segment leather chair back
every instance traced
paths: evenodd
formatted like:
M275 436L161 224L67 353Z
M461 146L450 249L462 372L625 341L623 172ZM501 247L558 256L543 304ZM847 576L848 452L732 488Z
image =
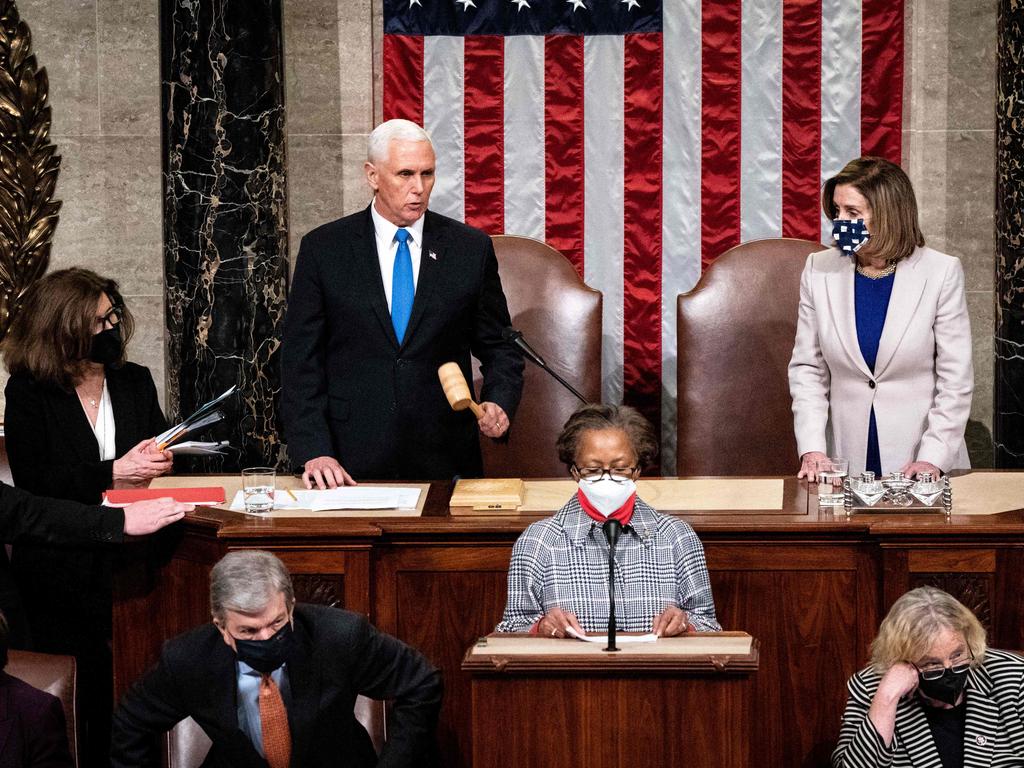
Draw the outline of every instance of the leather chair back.
M73 763L76 768L79 764L77 742L77 682L75 657L66 655L48 654L17 650L10 650L7 667L4 671L36 688L51 694L59 699L63 707L67 726L68 744Z
M211 741L206 734L192 718L187 718L177 723L164 737L163 762L164 768L200 768L212 745ZM357 719L367 731L379 755L385 743L386 733L385 702L358 696L354 710Z
M745 242L721 255L704 273L694 289L677 297L678 390L677 472L679 476L716 475L795 475L798 466L787 371L794 344L798 311L800 276L808 255L825 247L815 241L785 238Z
M497 235L492 238L513 325L547 363L591 402L599 402L601 398L601 293L586 286L568 260L550 245L531 238L509 235ZM562 477L566 470L557 457L555 441L564 423L582 403L543 370L526 360L522 399L507 442L501 443L482 437L484 472L486 477ZM479 396L482 381L478 364L474 362L475 393Z

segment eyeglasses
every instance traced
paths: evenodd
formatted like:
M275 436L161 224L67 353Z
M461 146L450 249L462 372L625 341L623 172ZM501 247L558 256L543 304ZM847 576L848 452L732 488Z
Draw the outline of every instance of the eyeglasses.
M606 474L613 482L622 483L631 480L639 467L616 467L612 468L594 467L586 467L580 468L574 464L572 467L573 471L582 479L589 481L594 481L602 479Z
M123 305L114 305L105 315L97 318L97 323L101 326L105 326L109 324L112 327L118 325L123 319L125 308Z
M949 660L950 664L948 668L954 675L961 675L968 672L974 660L973 652L969 651L966 653L961 653ZM914 665L919 672L922 678L929 681L940 679L944 674L947 668L944 664L934 663L921 667Z

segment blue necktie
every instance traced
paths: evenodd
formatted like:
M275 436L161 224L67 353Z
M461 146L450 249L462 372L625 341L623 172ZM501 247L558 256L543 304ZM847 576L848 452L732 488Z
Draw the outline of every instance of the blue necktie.
M391 314L393 326L399 343L402 343L410 317L414 298L414 287L411 254L408 242L410 235L406 229L401 228L396 231L395 238L398 242L398 246L393 268L392 285L392 309Z

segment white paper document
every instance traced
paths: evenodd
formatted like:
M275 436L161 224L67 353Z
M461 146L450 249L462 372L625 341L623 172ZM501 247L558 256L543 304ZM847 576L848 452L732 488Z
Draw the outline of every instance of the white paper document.
M417 488L374 486L350 486L341 488L322 490L294 490L290 492L277 488L274 497L274 510L305 509L316 511L341 510L413 509L417 507L421 490ZM244 501L243 492L239 491L235 495L230 508L235 511L244 511Z
M621 635L616 633L616 644L643 643L655 642L659 637L654 633L650 633L642 635ZM582 641L607 645L607 636L586 635L582 635L577 632L571 627L566 627L567 634Z
M221 441L189 441L173 444L166 449L176 455L222 455L225 448L229 447L229 441L225 440Z

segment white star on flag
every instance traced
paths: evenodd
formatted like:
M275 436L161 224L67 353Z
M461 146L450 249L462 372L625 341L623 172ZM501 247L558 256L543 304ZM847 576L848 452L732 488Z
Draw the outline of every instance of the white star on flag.
M640 6L638 0L621 0L621 3L627 5L627 10L631 10L634 8L639 8Z
M413 6L418 6L422 8L421 0L410 0L409 2L409 6L410 10Z
M580 8L587 9L585 3L581 0L567 0L567 2L571 4L573 8L573 12Z
M517 12L522 10L524 7L528 9L531 8L529 4L528 0L510 0L508 1L517 5Z
M468 11L468 7L476 7L473 0L456 0L456 4L462 4L464 12Z

